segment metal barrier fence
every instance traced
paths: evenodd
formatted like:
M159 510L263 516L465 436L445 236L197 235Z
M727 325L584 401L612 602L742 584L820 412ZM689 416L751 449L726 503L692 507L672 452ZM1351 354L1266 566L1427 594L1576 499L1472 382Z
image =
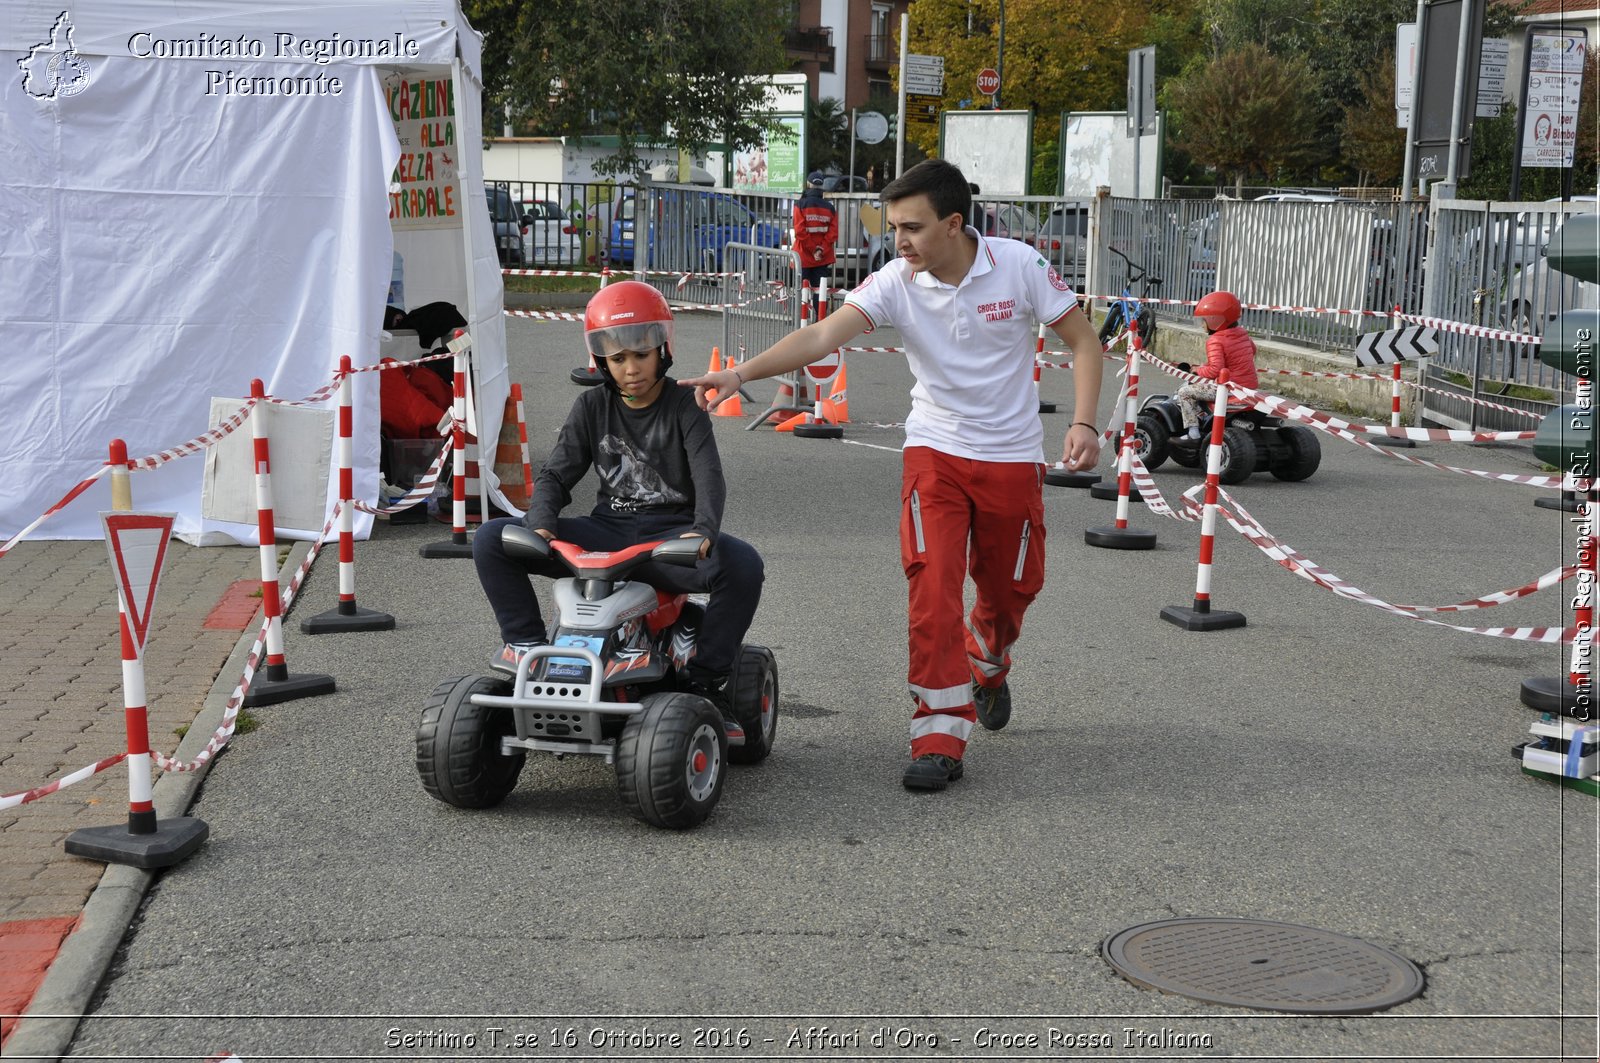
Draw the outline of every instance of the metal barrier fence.
M507 191L520 213L528 217L527 224L519 224L522 245L515 261L502 250L501 265L516 268L597 269L607 265L607 252L617 195L625 187L607 183L543 182L486 179L485 185Z
M1109 249L1119 251L1162 281L1149 295L1191 301L1219 288L1234 291L1245 302L1334 309L1390 311L1397 304L1410 310L1419 306L1426 223L1420 205L1393 203L1328 203L1179 200L1137 200L1107 197L1096 202L1093 214L1090 288L1099 293L1120 293L1129 287L1129 266ZM1360 333L1388 327L1382 319L1351 315L1247 311L1242 322L1252 333L1327 350L1352 348ZM1187 306L1157 306L1157 314L1171 321L1189 318Z
M742 362L764 350L800 326L800 291L794 286L800 270L799 258L793 251L731 241L725 247L722 259L726 268L719 300L724 303L722 352Z

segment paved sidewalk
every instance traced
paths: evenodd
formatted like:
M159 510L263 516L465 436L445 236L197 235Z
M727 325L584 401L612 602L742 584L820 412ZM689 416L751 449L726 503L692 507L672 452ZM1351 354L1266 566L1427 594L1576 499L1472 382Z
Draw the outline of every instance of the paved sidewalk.
M22 542L0 562L0 794L27 791L126 749L117 608L113 571L102 541ZM0 987L0 1014L16 1015L25 1009L63 939L77 924L89 896L101 879L106 865L66 855L63 842L74 829L127 822L127 767L119 764L88 779L0 814ZM171 754L179 742L178 730L190 725L259 606L258 552L253 548L194 548L173 540L168 548L146 647L145 674L151 748ZM0 1036L9 1035L16 1019L0 1019Z

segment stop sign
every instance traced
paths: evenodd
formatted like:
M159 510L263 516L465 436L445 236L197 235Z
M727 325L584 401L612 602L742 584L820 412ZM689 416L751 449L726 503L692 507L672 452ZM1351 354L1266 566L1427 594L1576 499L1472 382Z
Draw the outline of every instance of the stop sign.
M998 92L1000 85L1000 76L994 68L985 68L979 72L976 82L977 89L980 94L992 96Z

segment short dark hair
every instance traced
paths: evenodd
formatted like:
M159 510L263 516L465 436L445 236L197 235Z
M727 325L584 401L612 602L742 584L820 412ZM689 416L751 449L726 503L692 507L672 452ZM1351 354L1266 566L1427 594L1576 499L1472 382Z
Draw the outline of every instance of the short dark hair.
M887 185L881 193L881 198L886 204L920 194L927 194L937 218L942 219L956 213L961 214L964 224L971 221L971 192L969 183L957 166L943 159L929 159L913 166Z

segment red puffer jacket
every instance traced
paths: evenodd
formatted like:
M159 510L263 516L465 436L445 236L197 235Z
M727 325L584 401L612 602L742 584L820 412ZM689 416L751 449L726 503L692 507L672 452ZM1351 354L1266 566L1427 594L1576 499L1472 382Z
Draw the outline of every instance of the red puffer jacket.
M1245 329L1237 325L1211 334L1206 341L1207 363L1195 370L1196 374L1207 379L1216 380L1224 368L1229 372L1229 382L1255 390L1259 383L1255 362L1256 346Z

